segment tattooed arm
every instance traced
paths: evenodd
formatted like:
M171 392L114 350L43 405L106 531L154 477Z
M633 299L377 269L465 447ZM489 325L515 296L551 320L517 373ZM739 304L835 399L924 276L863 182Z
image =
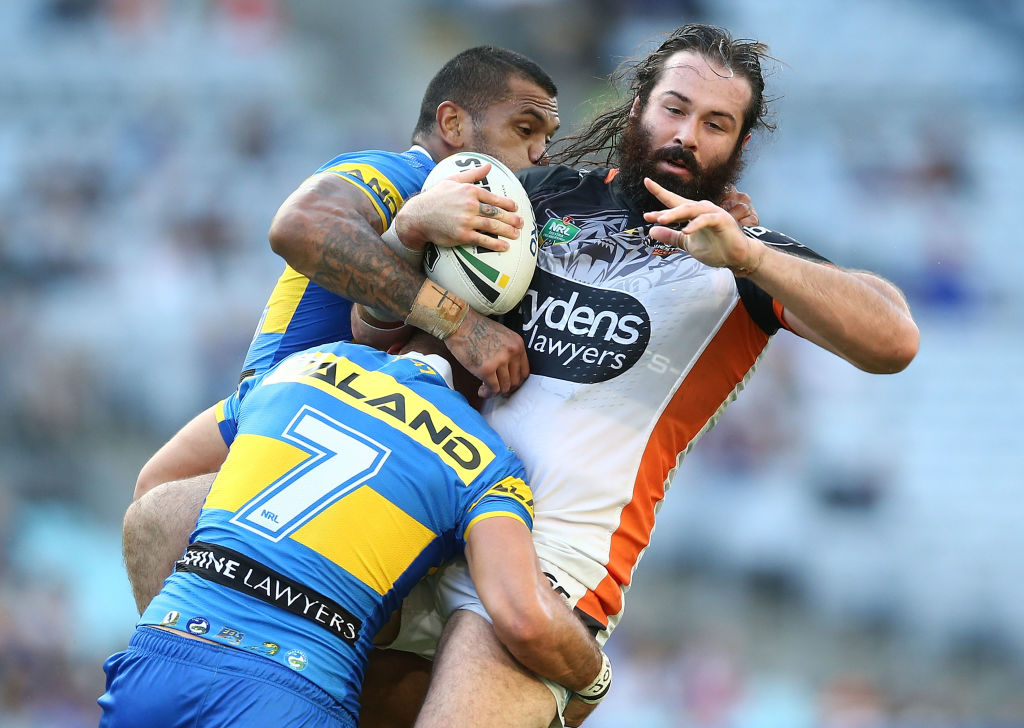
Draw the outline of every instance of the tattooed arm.
M380 217L368 199L358 188L333 174L318 174L310 178L288 197L275 216L269 234L271 247L296 270L324 288L353 301L389 311L404 321L426 279L422 272L413 269L382 243ZM483 381L481 396L511 392L528 374L524 343L519 335L470 309L458 327L446 340L449 350L471 372Z

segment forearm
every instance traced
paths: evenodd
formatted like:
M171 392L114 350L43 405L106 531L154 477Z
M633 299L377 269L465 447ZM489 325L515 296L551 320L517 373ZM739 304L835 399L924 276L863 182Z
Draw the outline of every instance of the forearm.
M413 269L380 241L380 218L367 199L351 184L328 175L319 175L306 182L285 201L272 222L269 234L272 249L286 260L293 268L324 288L347 299L389 311L404 319L425 279L423 273Z
M496 517L483 520L474 526L468 537L466 553L471 575L484 606L492 620L496 636L516 659L529 669L574 691L587 687L597 676L601 666L601 652L596 642L582 623L553 591L550 584L541 571L528 529L520 522L511 518Z
M390 351L391 347L404 344L410 337L414 328L400 321L388 322L378 320L360 304L354 304L351 311L351 328L354 342L375 348L384 351Z
M896 287L872 273L847 270L814 262L766 246L763 255L748 277L784 307L786 322L794 332L846 359L859 368L872 373L893 373L903 370L917 353L919 332L902 295Z
M545 628L530 639L520 639L498 632L498 636L517 660L534 672L573 691L579 691L592 683L601 668L602 659L601 651L592 635L561 599L544 583L542 589L545 614L541 621L545 624Z

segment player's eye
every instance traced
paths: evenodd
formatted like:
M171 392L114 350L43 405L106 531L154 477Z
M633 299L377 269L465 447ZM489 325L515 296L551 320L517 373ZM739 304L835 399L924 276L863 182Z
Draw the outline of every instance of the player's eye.
M519 133L526 137L532 136L533 132L532 128L528 126L519 126L518 129Z

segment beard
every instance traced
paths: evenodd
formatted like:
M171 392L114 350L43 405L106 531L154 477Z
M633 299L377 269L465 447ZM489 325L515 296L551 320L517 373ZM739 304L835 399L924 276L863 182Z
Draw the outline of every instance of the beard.
M646 189L643 178L648 177L667 189L691 200L708 200L720 205L728 186L735 183L743 169L742 146L739 142L729 157L722 162L702 168L691 151L677 145L671 145L655 150L652 144L652 132L635 117L628 122L619 147L620 179L624 191L637 207L645 212L665 209L665 205ZM660 171L656 164L663 160L683 167L691 173L691 179L683 179L676 175Z

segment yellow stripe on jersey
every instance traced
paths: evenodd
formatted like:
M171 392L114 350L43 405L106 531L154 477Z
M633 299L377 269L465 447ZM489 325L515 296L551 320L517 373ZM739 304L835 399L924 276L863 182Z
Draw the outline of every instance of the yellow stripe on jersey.
M310 356L293 357L284 361L263 380L264 385L287 381L299 382L316 388L404 433L434 453L453 470L463 483L469 484L495 459L495 455L485 443L464 430L433 404L386 374L366 370L349 360L326 352L317 352Z
M383 228L389 227L391 219L397 212L404 200L398 190L385 175L370 165L347 162L322 171L333 174L354 184L362 190L374 206L380 217ZM366 187L361 187L357 181Z
M490 518L497 517L510 517L520 522L529 529L529 527L519 514L512 512L494 511L484 513L473 518L467 526L463 535L463 539L467 539L471 530L477 523Z
M309 457L308 453L287 442L259 435L241 434L232 443L228 456L213 484L203 508L214 508L234 512L264 489Z
M532 518L534 515L534 504L532 490L522 479L512 476L508 476L492 486L479 498L469 507L472 509L484 498L490 495L499 494L505 496L512 496L521 502L527 510Z
M284 271L276 283L266 307L266 312L260 328L259 334L271 334L284 333L287 329L302 298L309 283L309 279L287 265Z
M334 503L313 519L291 534L291 538L319 553L382 595L391 590L397 580L437 535L368 486L362 486Z
M216 403L215 408L215 419L218 424L225 421L226 418L224 406L224 400L221 400Z

